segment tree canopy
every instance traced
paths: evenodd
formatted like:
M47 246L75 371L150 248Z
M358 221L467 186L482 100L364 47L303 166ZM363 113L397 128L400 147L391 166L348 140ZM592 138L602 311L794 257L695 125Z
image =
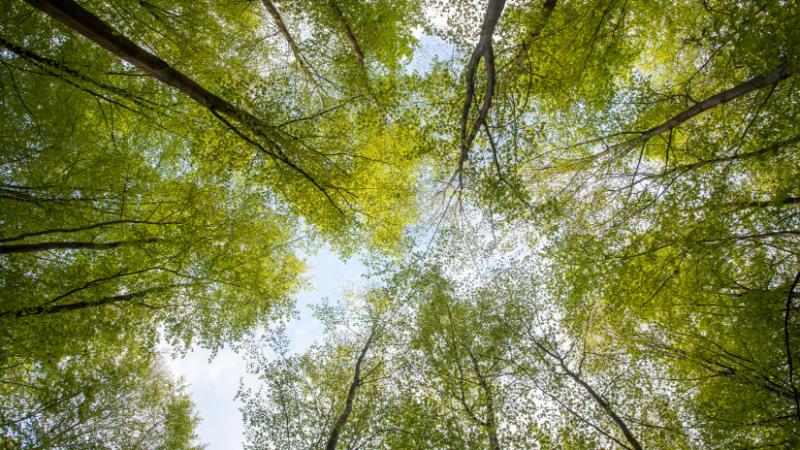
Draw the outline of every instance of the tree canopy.
M263 386L239 390L248 448L489 448L792 448L800 446L800 172L800 90L796 84L800 53L800 5L792 1L663 0L251 0L12 0L0 13L0 448L198 448L197 415L181 382L163 367L162 343L184 352L199 346L216 351L227 345L241 348ZM304 258L323 245L369 263L367 286L314 310L327 331L315 345L293 353L284 328L304 281ZM424 48L433 45L450 55L421 60Z

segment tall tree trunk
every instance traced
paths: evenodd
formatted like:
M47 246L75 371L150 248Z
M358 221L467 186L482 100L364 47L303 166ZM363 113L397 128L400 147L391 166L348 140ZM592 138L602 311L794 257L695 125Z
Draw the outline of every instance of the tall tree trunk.
M157 79L177 89L207 108L243 121L253 126L260 124L260 120L211 92L155 55L142 48L72 0L26 0L28 3L69 27L116 55Z
M493 100L496 74L494 62L493 43L493 34L505 7L505 0L489 0L481 27L480 38L467 65L465 78L466 88L465 99L460 122L460 153L457 170L459 187L463 187L463 178L464 164L469 158L469 153L480 126L484 124ZM468 126L469 117L475 92L475 76L481 59L485 60L487 83L483 103L478 113L478 117L472 127Z
M31 253L53 250L84 249L93 250L104 250L149 243L153 243L161 240L157 238L126 241L119 241L103 243L98 243L86 241L62 242L44 242L27 244L5 245L0 245L0 254Z
M376 333L377 327L376 323L372 328L370 334L357 359L354 369L354 375L349 387L344 409L336 421L328 436L325 448L327 450L335 450L337 446L340 434L342 429L349 419L353 406L358 388L362 382L361 375L361 366L367 352L371 345Z
M277 161L281 162L300 174L320 191L337 211L342 212L323 186L313 177L289 158L282 147L290 138L280 135L276 129L268 135L264 132L265 124L259 119L247 111L234 105L209 91L202 86L155 55L142 48L72 0L26 0L28 3L69 27L158 80L177 89L211 111L214 115L246 141ZM220 115L227 116L245 124L268 143L269 149L249 138Z

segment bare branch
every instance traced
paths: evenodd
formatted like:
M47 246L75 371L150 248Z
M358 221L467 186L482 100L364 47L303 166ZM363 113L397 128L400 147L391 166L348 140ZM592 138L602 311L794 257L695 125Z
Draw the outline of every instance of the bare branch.
M481 28L480 38L467 65L465 78L466 86L465 100L461 117L460 152L457 171L459 183L459 188L463 187L463 178L464 164L469 158L469 153L474 139L480 127L485 121L493 99L496 79L492 41L496 26L502 14L505 4L505 0L489 0ZM471 127L468 125L470 113L475 92L475 77L480 60L484 58L487 81L487 85L482 106L475 122Z

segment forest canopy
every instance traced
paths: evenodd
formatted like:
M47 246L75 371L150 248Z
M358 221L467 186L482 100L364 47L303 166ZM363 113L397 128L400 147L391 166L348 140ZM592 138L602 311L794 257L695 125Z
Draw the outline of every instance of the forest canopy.
M780 0L201 0L7 0L0 11L0 448L202 449L197 433L199 416L184 385L165 368L163 344L182 352L231 346L241 350L260 385L238 390L247 449L390 449L799 448L800 444L800 140L800 3ZM370 270L363 286L313 308L325 334L306 351L292 352L286 329L304 281L305 259L323 246L364 261Z

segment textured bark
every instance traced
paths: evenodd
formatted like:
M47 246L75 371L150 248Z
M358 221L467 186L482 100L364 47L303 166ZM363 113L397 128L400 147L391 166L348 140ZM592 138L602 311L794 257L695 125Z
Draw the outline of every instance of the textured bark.
M337 446L341 431L351 415L358 388L362 382L361 373L361 367L366 354L369 349L376 334L376 330L377 324L372 329L369 336L358 357L354 369L354 373L352 381L349 386L344 409L336 421L328 436L325 448L327 450L335 450Z
M52 250L66 250L73 249L77 250L84 249L96 251L97 250L104 250L157 242L161 239L152 238L152 239L135 240L127 241L119 241L103 243L98 243L87 241L61 242L43 242L27 244L5 245L0 246L0 254L33 253Z

